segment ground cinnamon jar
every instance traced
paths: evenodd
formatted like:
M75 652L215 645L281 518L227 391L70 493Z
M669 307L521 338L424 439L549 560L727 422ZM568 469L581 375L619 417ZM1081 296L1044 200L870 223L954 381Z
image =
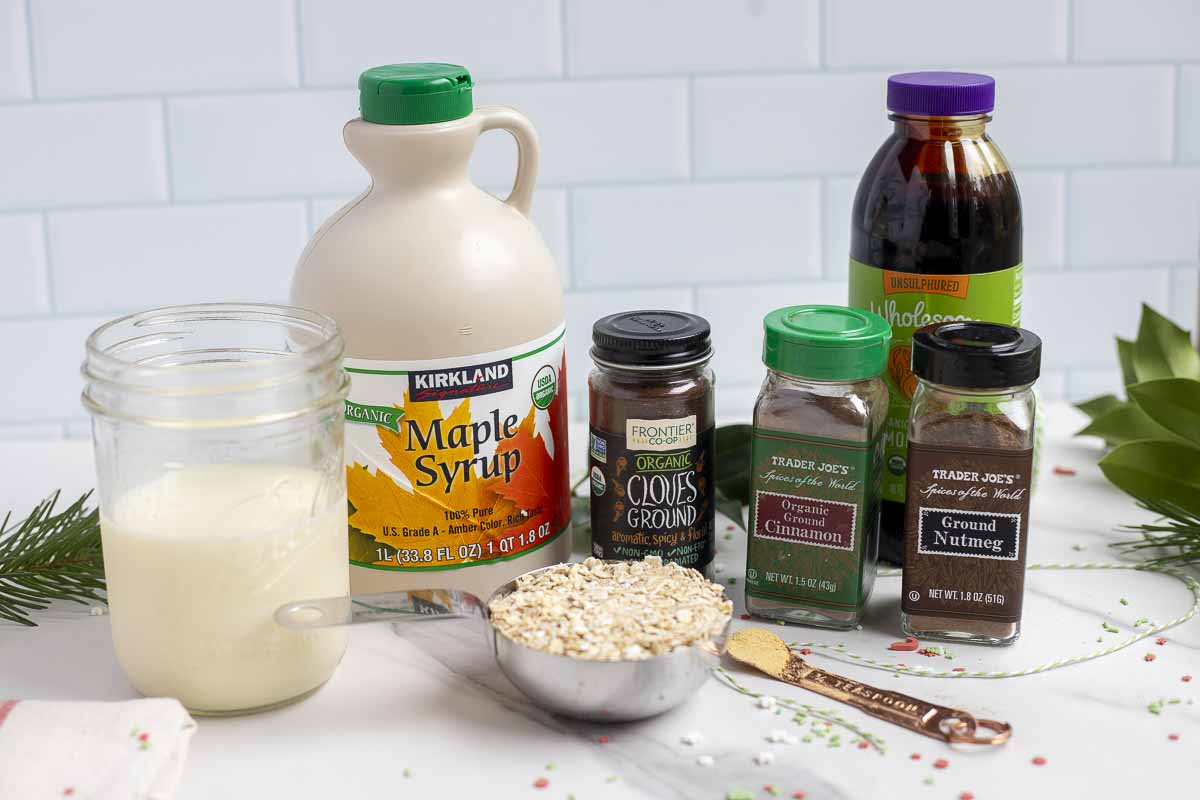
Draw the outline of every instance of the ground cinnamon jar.
M888 390L880 375L885 366L891 334L887 321L872 312L836 306L807 305L778 309L765 316L763 358L768 371L754 410L750 511L746 580L746 608L752 614L773 619L842 629L855 627L862 616L875 579L878 546L883 443L882 436L888 405Z
M903 630L909 636L997 645L1010 644L1019 637L1024 584L1035 415L1034 383L1040 372L1041 339L1028 330L994 323L955 321L926 326L913 333L912 370L919 380L910 412L907 457L908 466L902 608Z
M653 555L709 574L715 550L713 486L714 403L710 325L701 317L676 311L632 311L607 316L594 323L591 355L596 366L589 376L590 423L589 450L593 555L602 559L637 560Z

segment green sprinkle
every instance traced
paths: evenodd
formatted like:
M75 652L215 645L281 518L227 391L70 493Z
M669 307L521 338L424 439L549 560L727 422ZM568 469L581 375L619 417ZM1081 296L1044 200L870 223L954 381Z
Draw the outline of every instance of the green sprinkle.
M402 772L403 777L405 778L409 778L412 774L410 769L408 768L404 768Z
M1119 599L1120 604L1124 606L1128 606L1129 604L1128 600L1123 597Z
M615 775L609 775L605 780L606 783L615 783L619 778Z
M1102 627L1106 632L1113 633L1118 633L1120 630L1106 621L1102 623Z
M1179 704L1182 702L1181 698L1175 697L1177 698L1171 698L1168 702L1168 704L1174 705Z
M737 581L736 577L730 577L727 581L729 585L735 585Z
M785 626L786 624L786 622L782 620L779 620L778 619L777 624L781 626Z
M813 739L811 735L806 735L802 737L801 741L806 744L810 743L814 740Z
M734 538L734 534L732 533L727 533L723 535L726 540L733 540Z
M736 789L732 790L729 790L726 795L726 800L755 800L755 796L753 792L742 789Z
M545 769L548 771L554 771L556 768L556 764L552 762L547 764L546 763Z
M933 785L935 780L931 777L926 777L923 782L927 785Z
M1163 703L1160 699L1156 701L1152 702L1147 706L1147 710L1152 714L1157 715L1161 715L1163 708Z
M1138 627L1149 622L1149 619L1145 617L1139 617L1134 623L1134 627Z
M1103 638L1101 637L1097 637L1096 641L1097 643L1101 643L1103 642Z
M777 796L781 793L779 789L773 785L768 785L763 788L772 796Z
M1077 552L1082 551L1086 549L1086 545L1080 544L1073 544L1071 548Z

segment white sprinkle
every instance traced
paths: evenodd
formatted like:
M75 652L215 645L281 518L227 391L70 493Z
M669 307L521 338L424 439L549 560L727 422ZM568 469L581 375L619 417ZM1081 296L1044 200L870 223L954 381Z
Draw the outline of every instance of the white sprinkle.
M701 755L696 760L697 764L702 767L711 767L714 765L715 761L713 757L709 755Z
M102 616L107 613L106 608L102 606L91 606L88 613L92 616Z
M762 766L771 765L774 761L774 754L768 751L763 751L754 756L753 760L755 764Z
M721 574L725 569L725 565L721 562L714 562L714 574Z
M769 695L763 695L758 698L758 708L770 710L775 708L777 703L776 699Z
M700 744L703 740L703 737L701 733L697 731L690 731L681 736L681 742L686 745L692 746Z
M784 740L786 744L797 744L799 741L799 737L795 735L789 734Z
M767 735L766 740L773 743L782 743L787 741L788 735L787 731L778 729L772 731Z

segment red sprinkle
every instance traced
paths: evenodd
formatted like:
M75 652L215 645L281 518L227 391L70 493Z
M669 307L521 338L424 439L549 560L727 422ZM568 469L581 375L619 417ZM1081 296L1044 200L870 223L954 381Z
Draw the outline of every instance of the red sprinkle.
M959 794L959 800L974 800L974 794L968 791L965 791Z
M809 648L803 648L798 651L802 655L810 655L813 651Z
M859 741L857 745L858 749L866 749L869 747L869 743L865 740L861 740L863 741Z
M740 619L745 620L749 620L751 619L751 615L747 613L744 613L740 615Z
M941 654L934 651L927 649L922 649L917 652L921 655L928 657L935 657Z
M610 740L609 736L605 735L600 735L597 739L598 743L603 744L607 744Z
M764 784L762 790L770 794L775 794L775 787L771 784Z
M1060 466L1055 466L1053 471L1055 475L1074 476L1078 473L1076 470L1072 468Z
M922 757L920 753L915 753L915 752L911 754L910 759L914 761L919 761Z
M894 642L889 645L889 650L907 652L917 650L920 645L919 640L913 637L908 637L902 642Z
M956 667L951 670L954 672L965 672L965 668L960 667Z
M1180 738L1180 734L1176 733L1172 733L1167 736L1170 741L1178 741Z
M137 738L139 742L145 742L149 740L150 736L148 732L144 732L139 734Z
M1152 653L1148 653L1144 655L1144 660L1147 662L1152 662L1156 659L1156 655Z
M541 789L545 788L549 786L550 782L546 777L540 777L534 781L533 786L536 788Z
M948 768L949 764L948 760L944 759L939 759L934 762L932 766L937 769L943 769Z
M1155 644L1161 646L1167 644L1167 639L1164 637L1160 637L1155 640Z
M802 791L795 791L792 795L793 800L802 800L806 797L806 793Z
M62 793L63 795L69 797L74 795L76 791L74 787L65 787Z
M1036 756L1031 760L1033 765L1038 766L1044 766L1047 762L1046 758L1040 756Z
M1184 675L1181 677L1181 681L1184 682L1189 682L1192 680L1192 676L1190 674L1188 675Z

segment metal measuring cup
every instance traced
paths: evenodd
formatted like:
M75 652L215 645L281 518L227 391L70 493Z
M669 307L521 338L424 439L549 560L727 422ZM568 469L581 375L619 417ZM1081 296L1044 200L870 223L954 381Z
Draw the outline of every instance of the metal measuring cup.
M478 620L497 664L508 679L538 706L555 714L591 721L627 722L654 716L674 708L695 693L707 679L710 670L718 664L729 622L717 637L645 659L609 661L580 659L536 650L511 640L492 626L489 609L491 602L514 591L521 580L564 565L553 565L525 573L500 587L485 601L467 591L435 589L303 600L284 604L274 613L275 622L288 629L305 630L381 621L412 625L439 620L473 618Z

